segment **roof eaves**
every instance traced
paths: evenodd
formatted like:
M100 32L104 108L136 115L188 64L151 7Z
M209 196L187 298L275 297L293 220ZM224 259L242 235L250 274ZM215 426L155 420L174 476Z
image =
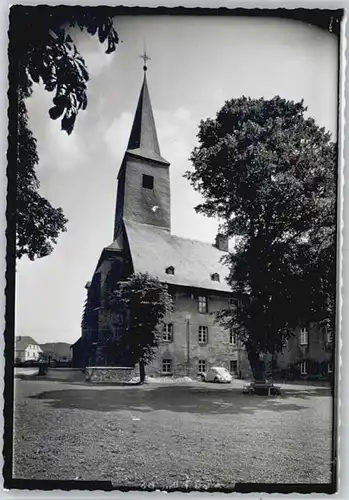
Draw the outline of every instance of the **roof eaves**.
M198 285L185 283L171 282L164 279L159 278L160 282L164 283L170 286L177 287L193 289L195 289L199 291L201 290L210 291L216 293L224 294L227 295L231 295L232 291L229 289L217 288L206 286L203 284Z
M145 159L151 161L168 166L170 165L170 162L169 162L161 156L151 151L142 148L139 148L135 149L127 149L126 152L128 155L141 159Z

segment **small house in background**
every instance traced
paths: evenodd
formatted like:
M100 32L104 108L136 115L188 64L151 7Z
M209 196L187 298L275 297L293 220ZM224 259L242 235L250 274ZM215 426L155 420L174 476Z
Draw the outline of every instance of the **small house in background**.
M40 358L40 353L42 353L42 349L38 343L30 336L16 336L15 341L15 361L22 363L26 361L36 361Z
M63 342L55 342L42 344L40 346L42 350L44 358L50 361L61 362L69 362L71 359L71 351L70 344Z

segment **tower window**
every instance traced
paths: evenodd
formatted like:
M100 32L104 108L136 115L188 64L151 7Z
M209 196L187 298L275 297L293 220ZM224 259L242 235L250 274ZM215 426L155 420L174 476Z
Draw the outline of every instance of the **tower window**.
M170 266L165 269L166 274L170 274L173 275L175 274L175 270L173 266Z
M142 187L147 189L151 189L152 190L154 186L154 177L152 176L147 175L143 174L142 181Z

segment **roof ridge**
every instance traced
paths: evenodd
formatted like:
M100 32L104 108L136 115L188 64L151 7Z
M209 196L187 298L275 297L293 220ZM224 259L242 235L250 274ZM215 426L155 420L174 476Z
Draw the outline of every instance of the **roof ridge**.
M204 245L207 245L214 248L218 251L222 253L229 253L218 249L215 245L214 243L211 243L207 241L204 241L196 239L189 238L173 234L170 235L180 239L181 239L194 242L195 243L200 243Z

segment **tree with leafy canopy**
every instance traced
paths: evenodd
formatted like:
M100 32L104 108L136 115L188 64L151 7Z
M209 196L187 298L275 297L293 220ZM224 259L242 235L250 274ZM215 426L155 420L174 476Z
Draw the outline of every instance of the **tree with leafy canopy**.
M39 194L39 183L35 169L39 162L35 138L29 128L26 101L33 93L33 82L42 84L48 92L54 92L53 105L49 110L49 116L53 119L61 119L61 129L71 135L79 111L87 108L87 84L89 76L85 61L79 53L70 33L72 27L76 26L93 36L97 35L100 42L107 43L106 54L113 52L119 40L108 9L59 6L55 7L41 6L12 6L10 13L10 70L9 75L10 83L9 96L10 100L9 155L8 175L9 181L9 201L15 198L16 202L15 210L8 210L9 226L14 215L16 226L16 257L28 256L31 260L51 253L60 233L66 230L67 221L61 208L55 208Z
M145 367L153 358L158 347L161 333L161 327L167 315L172 311L173 305L171 296L168 292L168 287L157 278L151 276L147 273L134 273L125 280L107 288L104 301L104 306L107 312L117 318L126 318L121 335L111 328L109 335L105 335L102 341L106 351L116 359L120 359L120 355L133 364L139 362L140 374L140 383L144 382L145 376Z
M318 126L312 118L304 116L307 110L303 102L293 102L277 97L269 100L240 97L226 102L215 118L201 121L198 134L199 145L192 151L191 160L194 168L184 174L203 198L203 203L195 207L197 211L208 216L217 216L222 220L221 233L235 238L235 249L223 258L230 271L228 282L232 290L231 307L218 313L218 320L227 327L233 329L246 349L254 378L264 380L263 354L280 352L297 325L318 322L324 324L333 331L335 319L336 257L336 146L331 140L330 134Z

